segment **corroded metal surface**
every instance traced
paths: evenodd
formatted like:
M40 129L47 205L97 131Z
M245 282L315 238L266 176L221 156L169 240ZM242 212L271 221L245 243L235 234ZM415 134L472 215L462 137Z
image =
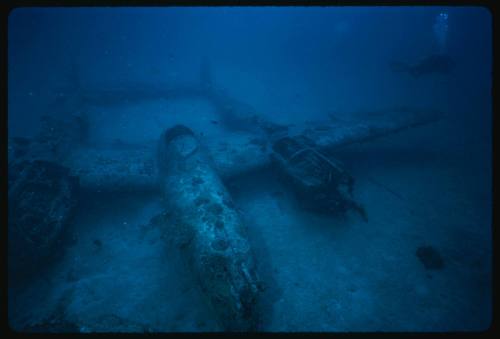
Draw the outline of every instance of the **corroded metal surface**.
M314 142L304 137L293 138L285 137L275 142L273 146L273 158L284 179L288 182L305 208L317 211L338 214L342 214L350 210L358 211L366 220L365 210L353 200L353 191L354 179L343 167L341 163L333 158L326 156L314 148Z
M8 244L9 272L15 276L22 275L28 275L36 270L45 260L49 259L61 244L61 239L68 227L74 214L77 203L78 181L76 177L71 176L68 169L55 163L42 160L36 160L32 161L22 160L9 163L8 188Z
M182 252L187 264L198 283L208 303L215 313L223 329L230 331L247 331L256 329L258 322L258 312L256 308L259 292L259 283L252 251L247 236L247 230L234 206L231 198L214 169L210 166L210 162L199 142L192 132L186 127L179 125L164 132L160 139L158 151L158 165L160 178L167 209L171 211L171 219L163 224Z

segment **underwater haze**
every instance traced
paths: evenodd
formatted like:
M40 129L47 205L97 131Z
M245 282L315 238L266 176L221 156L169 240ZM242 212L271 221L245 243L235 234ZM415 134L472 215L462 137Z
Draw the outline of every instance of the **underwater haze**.
M492 17L487 8L423 6L257 7L158 7L16 8L8 17L8 321L12 330L22 332L211 332L218 331L301 332L429 332L482 331L491 327L492 307Z

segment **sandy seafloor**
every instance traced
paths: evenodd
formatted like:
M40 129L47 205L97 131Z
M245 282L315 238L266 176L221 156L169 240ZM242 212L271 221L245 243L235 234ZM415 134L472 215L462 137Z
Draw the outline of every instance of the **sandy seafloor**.
M336 155L355 176L355 197L367 209L368 223L353 213L343 219L318 215L300 209L290 192L272 173L263 171L231 182L227 185L248 227L257 262L266 287L263 297L261 331L462 331L487 329L491 318L491 153L483 151L492 142L479 134L477 138L462 136L455 128L459 123L448 120L363 144L346 147ZM149 219L161 211L160 197L156 193L100 194L91 192L84 195L72 229L73 241L54 265L28 284L13 289L9 299L9 321L14 329L22 330L51 320L63 331L154 331L218 331L216 322L180 261L177 251L166 246L158 229L148 226ZM446 264L442 270L426 270L415 254L421 245L436 247Z

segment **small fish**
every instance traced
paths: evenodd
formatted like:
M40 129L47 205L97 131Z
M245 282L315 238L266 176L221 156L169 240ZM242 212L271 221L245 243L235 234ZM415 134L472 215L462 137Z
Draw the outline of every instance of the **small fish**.
M218 124L218 121L214 120L210 120L211 123L214 124Z

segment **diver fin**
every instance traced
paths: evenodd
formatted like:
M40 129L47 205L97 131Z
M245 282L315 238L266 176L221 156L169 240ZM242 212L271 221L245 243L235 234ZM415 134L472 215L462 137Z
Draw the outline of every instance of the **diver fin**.
M411 72L411 67L407 64L401 62L397 62L393 61L394 62L390 62L389 66L392 72Z
M416 67L402 62L390 62L390 67L393 72L400 73L406 73L410 74L413 78L418 78L421 74L420 70Z

